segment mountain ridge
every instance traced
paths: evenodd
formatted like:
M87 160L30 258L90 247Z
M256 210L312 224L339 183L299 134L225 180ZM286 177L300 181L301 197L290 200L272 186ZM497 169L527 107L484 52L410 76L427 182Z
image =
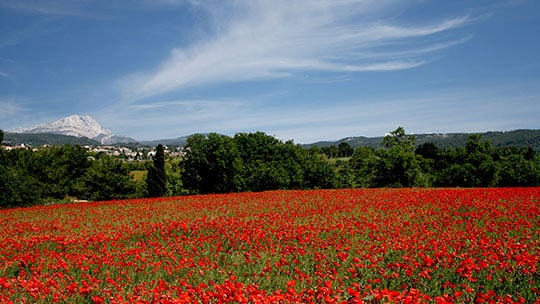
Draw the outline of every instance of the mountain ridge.
M72 145L89 146L97 146L102 144L97 141L90 139L86 137L78 137L67 135L58 134L50 133L23 133L5 132L3 144L14 146L24 145L32 147L49 146L62 146L68 144Z
M515 146L518 147L531 147L536 151L540 151L540 130L528 129L515 129L517 130L503 131L471 132L472 133L437 133L407 134L416 137L416 144L420 145L427 142L432 142L440 148L459 147L464 147L469 136L473 134L480 134L483 140L488 140L495 148ZM357 136L355 137L345 137L341 139L333 141L320 141L303 145L307 148L315 146L320 147L338 145L343 142L350 144L354 148L365 146L376 148L381 147L384 136L374 137Z
M415 136L417 146L426 142L432 142L440 148L459 147L464 147L467 139L471 134L478 134L482 136L482 140L489 140L495 148L510 147L532 147L535 151L540 152L540 130L522 129L508 131L496 131L468 133L442 133L408 134ZM32 146L73 144L74 145L98 145L102 143L89 138L47 133L19 133L5 132L4 136L5 142L13 145L28 144ZM362 146L366 146L374 148L380 148L384 136L374 137L357 136L355 137L345 137L341 139L333 141L321 141L308 144L301 144L305 148L338 145L342 142L346 142L354 148ZM165 139L141 141L134 141L129 142L130 145L153 146L160 144L171 146L184 146L189 136L182 136L174 139Z
M110 131L97 122L94 118L89 115L71 115L52 122L38 125L27 128L18 128L12 131L12 133L25 134L56 134L81 138L85 137L89 139L94 140L102 144L108 144L123 143L136 142L136 140L129 137L115 135Z
M42 124L28 128L19 128L5 134L6 141L13 145L24 144L36 145L57 144L82 144L86 145L131 144L150 146L161 144L173 146L182 146L186 144L188 136L181 136L177 138L139 141L129 137L115 135L105 128L89 115L71 115L50 123ZM415 136L417 145L429 142L436 144L439 148L458 147L464 147L468 136L472 134L480 134L484 140L490 141L495 148L512 146L523 147L531 147L536 151L540 151L540 130L524 129L518 129L509 131L497 131L462 133L439 133L407 134ZM384 136L373 137L359 136L349 136L338 140L320 141L301 145L306 148L331 146L346 142L354 148L365 146L376 148L381 147Z

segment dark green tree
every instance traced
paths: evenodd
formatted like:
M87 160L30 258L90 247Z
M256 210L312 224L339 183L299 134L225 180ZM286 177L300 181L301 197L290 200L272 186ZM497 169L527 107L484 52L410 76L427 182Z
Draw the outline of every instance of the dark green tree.
M463 187L470 186L469 177L463 175L470 170L460 167L464 165L466 154L465 148L447 148L439 151L439 160L433 165L433 173L435 177L434 185L438 187L451 186L459 186Z
M330 145L332 146L327 146L323 147L320 149L329 159L338 157L339 153L338 148L334 145Z
M340 142L342 143L339 143L337 148L339 157L350 157L353 155L354 151L354 150L349 143L345 142Z
M289 179L289 183L280 189L300 189L304 188L304 177L306 168L307 154L305 150L301 146L296 144L292 140L290 140L281 145L280 144L277 153L278 157L279 155L278 161L286 172Z
M166 167L167 187L166 185L167 192L167 196L177 196L182 195L187 193L183 186L182 179L183 174L184 170L183 164L180 157L169 158L165 165Z
M4 138L4 134L3 130L0 129L0 145L2 143Z
M415 137L407 135L402 127L399 127L383 138L382 144L384 148L376 151L377 161L375 167L375 186L384 187L401 187L424 186L428 186L418 164L414 151L415 143Z
M242 186L243 182L241 177L242 163L238 149L234 141L228 136L211 133L207 136L199 134L190 136L185 147L186 153L184 164L184 173L182 177L183 185L188 192L201 194L210 193L219 193L236 192L242 190Z
M278 147L281 144L279 140L262 132L256 132L254 133L239 133L234 136L234 141L237 147L242 163L242 169L240 173L242 177L243 185L243 190L248 191L259 191L272 189L276 189L281 187L289 182L287 173L279 162Z
M437 176L436 171L441 162L440 150L434 143L430 142L426 142L416 148L415 152L418 164L420 168L420 174L419 179L424 179L422 183L417 179L417 185L430 186L434 185L437 181Z
M336 184L335 182L337 188L352 188L356 187L355 178L355 173L351 167L348 160L337 159L334 164L336 177Z
M415 142L416 141L415 137L410 135L406 135L404 127L399 127L395 130L390 132L388 135L384 136L382 144L384 148L390 149L396 147L406 152L410 152L414 150Z
M165 162L164 147L161 143L156 148L156 152L153 158L153 163L149 166L148 170L147 179L147 189L149 197L160 197L165 195L166 191L166 181Z
M83 147L79 146L66 145L59 147L51 147L33 152L29 151L21 152L19 156L18 165L42 184L42 195L46 198L59 199L63 199L67 196L78 196L79 193L77 188L91 164L89 160L89 154Z
M310 189L327 189L336 188L337 184L336 173L333 166L328 162L324 154L320 154L317 150L313 149L308 151L307 159L305 163L304 176L304 187Z
M530 147L527 147L524 153L524 156L525 160L530 161L534 160L536 155L536 153L533 148L529 146Z
M375 174L375 167L378 160L375 154L375 150L370 147L358 147L355 151L349 162L350 165L354 173L354 180L353 187L370 187L374 186Z
M426 159L431 159L435 161L435 162L439 160L439 155L440 151L438 147L432 142L425 142L417 147L415 151L416 154L421 156Z
M43 202L41 195L41 188L39 182L19 168L10 166L10 167L0 164L0 208L15 207L27 206Z
M534 161L528 160L521 154L512 154L500 160L500 178L497 186L502 186L506 187L511 186L536 186L540 185L540 168L536 167Z
M492 144L488 141L481 141L481 135L474 134L467 137L466 148L466 153L465 162L470 164L475 168L470 179L472 181L471 186L480 187L494 186L497 184L499 177L499 170L498 165L493 159L494 151Z
M121 160L107 155L102 155L97 159L92 161L91 167L87 171L82 181L78 185L81 198L94 201L103 200L126 198L134 196L135 190L135 183L129 175L126 167Z
M308 153L298 145L295 145L291 140L284 143L277 139L262 132L257 132L248 134L243 133L235 134L234 141L239 151L242 162L242 168L241 173L244 184L243 190L254 191L260 191L274 189L298 189L305 187L305 173L308 169L306 163L308 159Z

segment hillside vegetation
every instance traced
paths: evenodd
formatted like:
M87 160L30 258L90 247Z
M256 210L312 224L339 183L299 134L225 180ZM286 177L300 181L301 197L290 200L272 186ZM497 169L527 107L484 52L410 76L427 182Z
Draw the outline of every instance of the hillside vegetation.
M182 157L165 157L163 146L159 144L153 161L130 162L100 153L91 153L79 146L68 145L41 149L34 151L27 149L0 151L0 206L8 207L60 201L70 198L93 200L138 197L172 196L190 194L220 193L290 189L405 187L485 187L540 186L540 155L531 147L494 147L492 143L479 135L468 135L464 147L441 148L436 143L426 142L418 145L416 137L405 133L401 127L386 135L378 148L364 147L354 148L344 141L335 146L305 148L290 141L283 142L262 132L237 134L233 137L213 133L206 135L199 134L188 137Z
M97 141L93 140L86 137L77 137L73 136L49 133L16 133L6 132L4 136L4 143L12 145L19 145L23 144L29 146L38 147L46 145L52 145L59 146L68 144L75 145L90 145L97 146L101 144Z
M540 152L540 130L527 130L523 129L503 132L465 133L431 134L415 134L416 144L419 145L429 142L433 143L440 148L458 148L465 147L468 137L475 134L480 135L484 140L488 140L495 148L522 147L532 147L536 152ZM384 137L348 137L335 141L323 141L305 145L307 148L315 146L319 147L336 146L343 142L348 143L352 148L365 147L370 147L375 149L380 147L383 141Z
M98 146L100 143L94 140L83 137L78 137L47 133L34 134L28 133L13 133L7 132L5 135L5 143L12 145L19 145L23 144L36 147L46 145L63 145L67 144L76 145L91 145ZM495 148L501 148L514 147L525 148L529 147L533 148L536 152L540 152L540 130L514 130L505 132L495 132L473 133L480 135L485 140L490 141ZM458 148L465 147L468 137L474 134L466 133L450 133L446 134L415 134L416 142L416 146L429 142L433 143L440 148ZM303 145L303 148L336 146L343 142L349 144L352 148L365 147L370 147L376 149L381 147L384 137L348 137L335 141L324 141ZM185 136L172 139L166 139L125 143L122 145L131 146L156 146L159 144L170 146L185 146L189 136Z

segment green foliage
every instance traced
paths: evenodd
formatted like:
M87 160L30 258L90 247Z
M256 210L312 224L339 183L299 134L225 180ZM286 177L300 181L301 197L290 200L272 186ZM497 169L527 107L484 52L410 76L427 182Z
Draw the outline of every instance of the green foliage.
M79 146L66 145L61 147L52 147L35 151L20 149L8 151L0 150L0 206L5 207L24 206L46 202L63 200L69 197L83 199L100 200L114 198L123 198L132 196L135 191L135 185L121 161L110 156L100 155L94 161L85 149Z
M0 129L0 145L2 143L4 138L4 134L3 130Z
M329 146L326 146L321 148L321 152L325 154L327 158L334 158L339 156L339 151L337 147L333 145Z
M415 141L415 137L413 136L406 135L404 127L398 127L396 130L392 131L387 135L383 139L382 146L388 149L396 148L402 149L408 152L414 150Z
M337 180L337 174L333 167L327 160L325 156L320 154L316 151L309 151L307 159L305 165L304 174L305 172L304 181L304 187L307 189L329 189L338 187Z
M354 150L349 143L345 142L342 142L338 144L338 153L339 157L350 157L353 155L354 151Z
M538 161L534 162L534 158L529 160L524 156L520 154L512 154L500 161L500 175L499 186L535 186L540 184L540 167Z
M0 208L14 207L19 206L24 206L41 203L42 202L39 184L33 177L29 176L23 171L17 168L0 165Z
M481 133L482 138L491 142L494 148L501 148L516 147L525 148L530 147L533 151L540 152L540 130L513 130L515 131L497 132L491 132ZM465 148L467 138L471 135L467 133L450 133L448 134L421 134L415 135L417 145L419 145L430 142L437 146L439 149L458 148ZM380 147L384 137L349 137L335 142L320 142L308 145L306 148L314 146L322 147L335 146L344 141L348 143L355 149L359 147L370 147L376 149Z
M278 159L278 145L281 143L276 139L261 132L248 134L242 133L235 135L234 140L239 152L239 157L242 163L240 175L241 173L243 184L243 190L259 191L271 189L277 189L284 188L284 185L288 183L286 173Z
M370 187L374 186L375 173L375 164L377 163L378 159L373 148L367 147L358 147L355 151L351 158L349 163L354 173L354 181L353 185L356 187Z
M533 148L519 147L495 148L490 142L479 135L470 135L462 148L442 148L427 141L416 147L416 137L407 134L401 126L382 139L380 148L360 147L351 152L351 146L344 141L337 146L305 149L291 141L283 142L262 132L237 134L233 137L213 133L206 135L194 135L188 138L184 148L185 158L165 158L163 145L156 146L156 154L151 162L125 162L120 159L102 154L94 155L79 146L68 145L35 150L21 149L8 151L0 150L0 207L21 206L75 197L80 199L97 200L150 196L171 196L189 194L219 193L281 189L346 188L365 187L427 187L434 186L447 187L540 186L540 158ZM138 180L129 175L138 171Z
M166 183L165 160L164 149L163 145L159 144L156 148L156 153L153 159L153 163L149 166L148 170L147 179L147 189L149 197L160 197L165 195L166 191Z
M184 187L182 182L182 178L184 171L183 164L181 158L170 158L165 164L165 169L167 173L166 176L166 190L167 188L166 196L177 196L182 195L187 193Z
M493 147L489 141L481 141L481 135L473 134L467 139L466 150L466 156L465 161L473 166L475 168L472 172L471 180L473 180L472 186L484 187L496 185L498 180L498 168L493 159L494 150Z
M32 152L31 150L21 149L13 150L5 153L4 165L12 168L13 172L21 172L20 180L24 181L30 178L36 182L32 182L39 188L39 193L43 198L62 199L69 195L75 194L77 185L83 177L90 164L86 150L78 146L67 145L63 147L53 147Z
M375 163L375 174L374 185L378 187L409 187L416 186L416 180L420 173L420 169L414 152L415 142L415 137L406 135L403 127L399 127L388 135L384 137L382 145L386 149L380 149L376 151L377 159Z
M336 177L335 185L339 188L352 188L356 186L354 176L354 172L347 161L343 159L337 159L334 164L335 168L334 172Z
M207 136L201 135L195 135L188 138L182 178L183 185L189 193L218 193L240 191L260 191L276 189L331 188L337 186L334 171L331 165L316 152L306 150L290 141L282 142L273 137L260 132L247 134L243 133L236 134L233 138L212 133Z
M498 186L500 175L500 162L495 159L496 154L493 147L489 141L482 141L481 136L476 134L468 136L465 148L453 149L446 149L439 153L433 168L437 177L435 184L439 186L481 187Z
M80 194L80 198L94 201L101 200L105 200L132 197L136 187L134 180L129 176L127 168L123 164L121 160L109 156L103 155L100 158L93 161L90 167L86 172L83 179L78 185L79 187L77 192Z
M303 188L304 182L304 172L305 168L304 163L307 153L299 146L290 141L283 143L271 136L265 134L261 132L246 134L240 133L233 138L239 150L242 169L240 173L242 178L244 190L251 191L260 191L274 189L296 189Z
M100 143L97 141L84 137L78 137L59 134L47 133L16 133L6 132L4 136L5 141L12 145L19 145L23 144L35 147L40 147L46 145L54 146L73 145L77 145L86 146L84 145L98 146Z
M241 169L241 162L239 152L235 144L231 138L220 134L212 133L207 136L199 134L191 136L187 139L186 150L186 158L184 164L185 173L182 179L184 186L188 189L190 193L224 193L237 191L241 189L242 182L239 173Z
M415 151L416 154L421 156L425 159L430 159L434 161L438 161L440 158L440 151L438 147L432 142L427 142L418 146Z

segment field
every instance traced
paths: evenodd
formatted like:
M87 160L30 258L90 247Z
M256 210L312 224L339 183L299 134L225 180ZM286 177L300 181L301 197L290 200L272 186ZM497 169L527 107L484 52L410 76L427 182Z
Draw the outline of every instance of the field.
M539 303L540 293L540 188L506 188L502 189L386 189L287 191L132 200L45 206L0 211L0 302L5 303L263 303L384 303L389 302L412 303L424 302L433 303L470 302Z

